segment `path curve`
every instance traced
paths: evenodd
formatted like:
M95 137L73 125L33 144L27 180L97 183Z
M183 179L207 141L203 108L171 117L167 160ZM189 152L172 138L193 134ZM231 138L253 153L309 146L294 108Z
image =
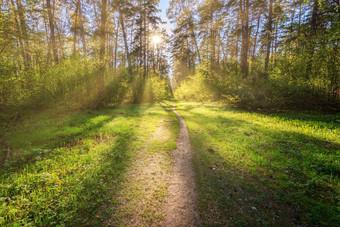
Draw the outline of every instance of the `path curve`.
M179 121L179 135L177 141L177 147L173 153L173 171L170 178L168 190L169 192L169 196L166 205L164 226L196 226L200 225L200 220L196 205L197 196L194 179L195 173L193 167L192 158L193 152L190 143L187 127L183 118L175 109L175 103L172 110L176 114Z

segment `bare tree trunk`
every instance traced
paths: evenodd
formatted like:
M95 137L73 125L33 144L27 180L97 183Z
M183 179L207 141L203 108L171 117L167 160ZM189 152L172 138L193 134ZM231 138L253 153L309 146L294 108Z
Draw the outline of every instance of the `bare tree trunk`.
M190 25L191 35L194 41L194 43L197 53L199 61L200 64L201 62L201 58L199 49L196 37L194 30L194 27L192 19L192 15L190 15Z
M80 5L80 0L77 0L76 5L75 14L74 29L73 44L73 54L76 54L76 50L77 38L78 22L78 13Z
M221 47L221 43L222 45L221 41L220 32L219 30L217 33L217 41L218 39L217 48L217 56L216 61L218 72L220 68L220 63Z
M142 47L143 51L143 76L145 79L146 75L146 63L147 59L146 52L146 47L147 43L146 41L147 37L146 28L146 17L144 9L143 11L143 32L144 34L143 39L143 43ZM144 3L143 6L144 8Z
M245 2L244 1L245 6L242 7L242 0L240 0L241 21L242 35L242 39L241 58L241 66L242 78L247 78L248 76L249 71L248 58L249 38L249 0L244 0Z
M273 30L272 25L273 21L272 16L272 12L273 0L270 0L269 3L268 21L267 22L267 43L266 54L264 70L266 71L265 73L265 77L269 76L268 75L267 73L269 62L271 49L272 33Z
M118 42L119 26L120 20L118 17L117 24L115 32L115 42L114 57L114 70L116 73L117 65L117 58L118 46Z
M46 0L48 13L49 20L50 36L50 40L53 56L56 63L60 62L59 61L57 50L55 36L54 19L52 12L51 4L50 0Z
M119 21L121 25L123 35L125 50L128 62L128 68L130 76L132 75L132 74L131 57L129 52L129 48L128 45L126 32L125 28L124 17L122 12L120 10L119 12ZM118 35L118 32L117 33Z
M83 53L86 60L86 58L87 52L85 35L84 20L83 16L82 15L81 3L80 1L82 0L79 0L79 9L78 7L79 12L80 24L81 36L83 47Z
M104 98L105 78L105 67L106 61L105 57L106 37L106 33L107 13L107 0L102 0L101 2L100 13L101 11L100 26L99 32L100 40L100 47L99 51L100 65L100 71L98 76L97 77L98 93L97 91L98 101L95 107L97 107L103 103L101 102L105 99Z
M106 31L107 13L107 0L102 0L101 5L101 17L100 34L100 49L99 53L102 66L106 65L105 64L105 53L106 35Z
M257 27L255 35L254 45L253 50L253 54L252 58L254 61L255 57L257 44L257 39L260 25L261 15L259 12L257 22Z
M309 58L307 62L306 73L306 77L307 81L309 79L311 74L312 74L312 60L315 49L314 39L313 41L313 39L316 33L317 25L317 19L319 8L319 4L318 0L314 0L313 7L311 22L310 21L311 28L310 33L308 39L309 43L308 46L309 46L308 50L309 54Z
M25 66L25 61L26 55L25 51L24 44L22 36L22 32L20 28L20 23L18 17L16 8L15 4L13 0L11 0L11 2L14 14L13 12L13 17L16 25L16 29L18 34L18 39L17 44L18 42L18 48L16 49L20 50L22 57L23 61L20 62L21 67L24 68Z
M16 0L18 12L19 17L21 33L24 45L24 51L23 49L24 56L25 66L29 66L30 64L30 57L28 53L29 49L28 35L27 32L27 25L25 21L24 15L23 11L24 12L22 5L21 0Z

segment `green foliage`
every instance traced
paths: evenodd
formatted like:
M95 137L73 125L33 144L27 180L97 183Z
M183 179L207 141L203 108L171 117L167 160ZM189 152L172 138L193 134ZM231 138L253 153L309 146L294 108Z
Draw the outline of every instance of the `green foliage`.
M70 58L57 65L46 70L20 70L22 71L8 70L3 74L3 78L0 82L0 91L2 96L1 105L2 110L12 110L25 108L35 106L41 106L53 102L55 103L62 100L62 98L66 98L66 95L72 93L77 93L76 95L84 97L85 90L79 91L80 87L87 83L96 75L98 70L94 66L95 62L85 61L75 58ZM3 70L6 70L6 67L2 67ZM4 64L8 64L5 61Z
M335 1L291 1L286 3L278 1L228 1L228 7L222 7L226 1L200 1L199 5L188 6L187 1L180 0L171 2L170 13L173 18L177 17L172 50L174 59L173 76L176 97L183 100L216 101L253 109L309 109L337 111L340 107L340 73L339 31L340 26L339 7ZM198 21L192 20L194 14ZM197 44L196 35L200 38ZM185 26L191 21L191 26Z
M226 104L243 108L275 110L286 109L303 109L330 110L334 111L339 108L340 102L335 93L333 96L334 88L330 89L331 85L331 81L322 76L311 79L307 81L302 78L298 80L292 77L294 76L279 67L274 67L269 74L268 79L260 78L256 75L246 79L242 79L241 75L230 72L226 75L210 74L205 70L201 75L201 69L193 76L187 78L175 91L175 97L180 100L191 101L203 101L205 102L218 101ZM295 74L294 77L299 75Z
M130 76L127 69L122 69L115 71L107 69L100 69L97 62L92 59L84 60L80 58L75 57L64 60L50 69L47 65L45 70L26 70L18 71L14 74L15 65L11 66L10 61L2 63L4 67L1 67L4 76L0 82L0 95L1 93L0 107L2 111L10 111L31 108L51 107L56 106L60 109L74 110L88 108L96 108L100 106L115 105L125 102L134 102L134 100L140 100L137 102L151 102L160 100L171 97L169 80L158 75L150 75L145 79L136 74ZM143 98L143 92L149 94L148 98Z
M152 86L151 90L153 94L153 101L158 101L166 99L171 98L171 86L168 79L160 78L159 76L155 76L151 78L151 82Z
M209 74L207 70L207 68L202 66L197 72L196 74L187 78L182 82L180 87L176 89L174 94L175 98L180 100L195 101L214 101L216 94L215 92L210 85Z

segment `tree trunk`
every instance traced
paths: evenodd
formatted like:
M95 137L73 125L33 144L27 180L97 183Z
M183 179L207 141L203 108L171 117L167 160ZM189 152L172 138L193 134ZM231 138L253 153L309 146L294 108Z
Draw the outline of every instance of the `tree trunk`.
M253 50L253 54L252 58L254 61L255 57L257 44L257 39L260 25L261 15L259 12L257 22L257 27L255 35L254 45Z
M265 70L265 77L269 76L268 75L267 73L269 62L271 49L272 35L273 30L272 25L273 21L272 16L272 12L273 0L270 0L269 3L268 19L267 24L267 39L266 54L264 70Z
M80 20L80 24L81 36L83 47L83 53L86 60L87 50L86 45L85 32L84 23L84 19L82 15L81 3L80 1L82 0L79 0L79 9L78 7L79 13L78 13Z
M125 31L124 17L121 11L119 11L119 21L121 25L123 35L125 50L128 62L128 68L130 76L132 75L132 74L131 57L129 51L129 49L127 40L126 29Z
M118 42L119 26L120 22L119 17L117 23L117 24L115 32L115 42L114 57L114 70L116 73L117 65L117 58L118 46Z
M107 0L102 0L101 9L101 17L100 34L100 49L99 53L102 66L105 66L105 53L106 35L106 31L107 13Z
M190 25L191 35L194 41L195 49L196 47L197 54L199 61L200 64L201 62L201 58L199 49L196 37L194 30L194 27L192 19L192 15L190 15Z
M24 45L23 48L24 48L23 50L24 56L25 66L29 66L30 64L30 57L28 53L29 51L29 46L27 30L27 25L25 21L24 15L23 11L24 12L22 5L21 0L16 0L18 12L19 17L21 33Z
M75 15L74 24L74 29L73 44L73 54L76 54L76 50L77 38L78 22L78 13L80 5L80 0L78 0L76 3Z
M50 36L50 41L53 55L54 59L54 60L57 64L59 61L57 50L55 36L54 19L52 12L51 4L50 0L46 0L48 13L49 20Z
M241 21L242 37L241 57L241 66L242 78L247 78L248 76L249 71L248 58L249 37L249 0L245 0L245 4L242 8L242 0L240 0Z
M312 15L310 24L311 28L310 33L308 39L309 42L308 47L309 45L308 52L308 57L306 69L306 80L308 80L309 79L311 74L312 74L312 62L315 49L315 43L313 39L316 33L317 27L317 18L319 9L319 5L318 0L314 0L313 7Z
M17 46L19 47L16 49L20 50L22 57L23 61L20 61L20 64L23 69L25 66L25 56L26 56L22 34L20 27L20 23L18 17L16 8L15 4L13 0L11 0L11 2L13 10L13 17L16 25L16 29L18 34Z

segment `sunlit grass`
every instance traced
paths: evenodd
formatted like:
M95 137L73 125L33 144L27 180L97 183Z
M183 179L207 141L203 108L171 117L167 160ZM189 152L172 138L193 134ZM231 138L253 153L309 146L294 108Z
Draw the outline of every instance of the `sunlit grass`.
M27 224L36 225L97 225L111 215L109 208L106 212L99 212L101 206L108 203L115 205L112 199L118 192L126 170L131 164L131 158L137 150L141 149L146 141L157 128L158 121L168 114L162 106L157 104L146 104L144 105L131 105L116 109L109 109L98 111L90 111L71 114L41 114L33 115L22 120L21 124L11 128L5 135L5 139L9 141L12 146L11 157L0 172L0 225L23 225Z
M195 103L179 103L178 109L185 119L187 123L191 140L196 153L195 164L197 172L197 183L201 192L199 206L201 210L201 215L205 224L238 225L291 225L296 224L323 225L330 225L339 224L340 172L340 128L337 120L339 116L333 115L299 114L290 113L282 114L265 114L227 109L214 105Z

